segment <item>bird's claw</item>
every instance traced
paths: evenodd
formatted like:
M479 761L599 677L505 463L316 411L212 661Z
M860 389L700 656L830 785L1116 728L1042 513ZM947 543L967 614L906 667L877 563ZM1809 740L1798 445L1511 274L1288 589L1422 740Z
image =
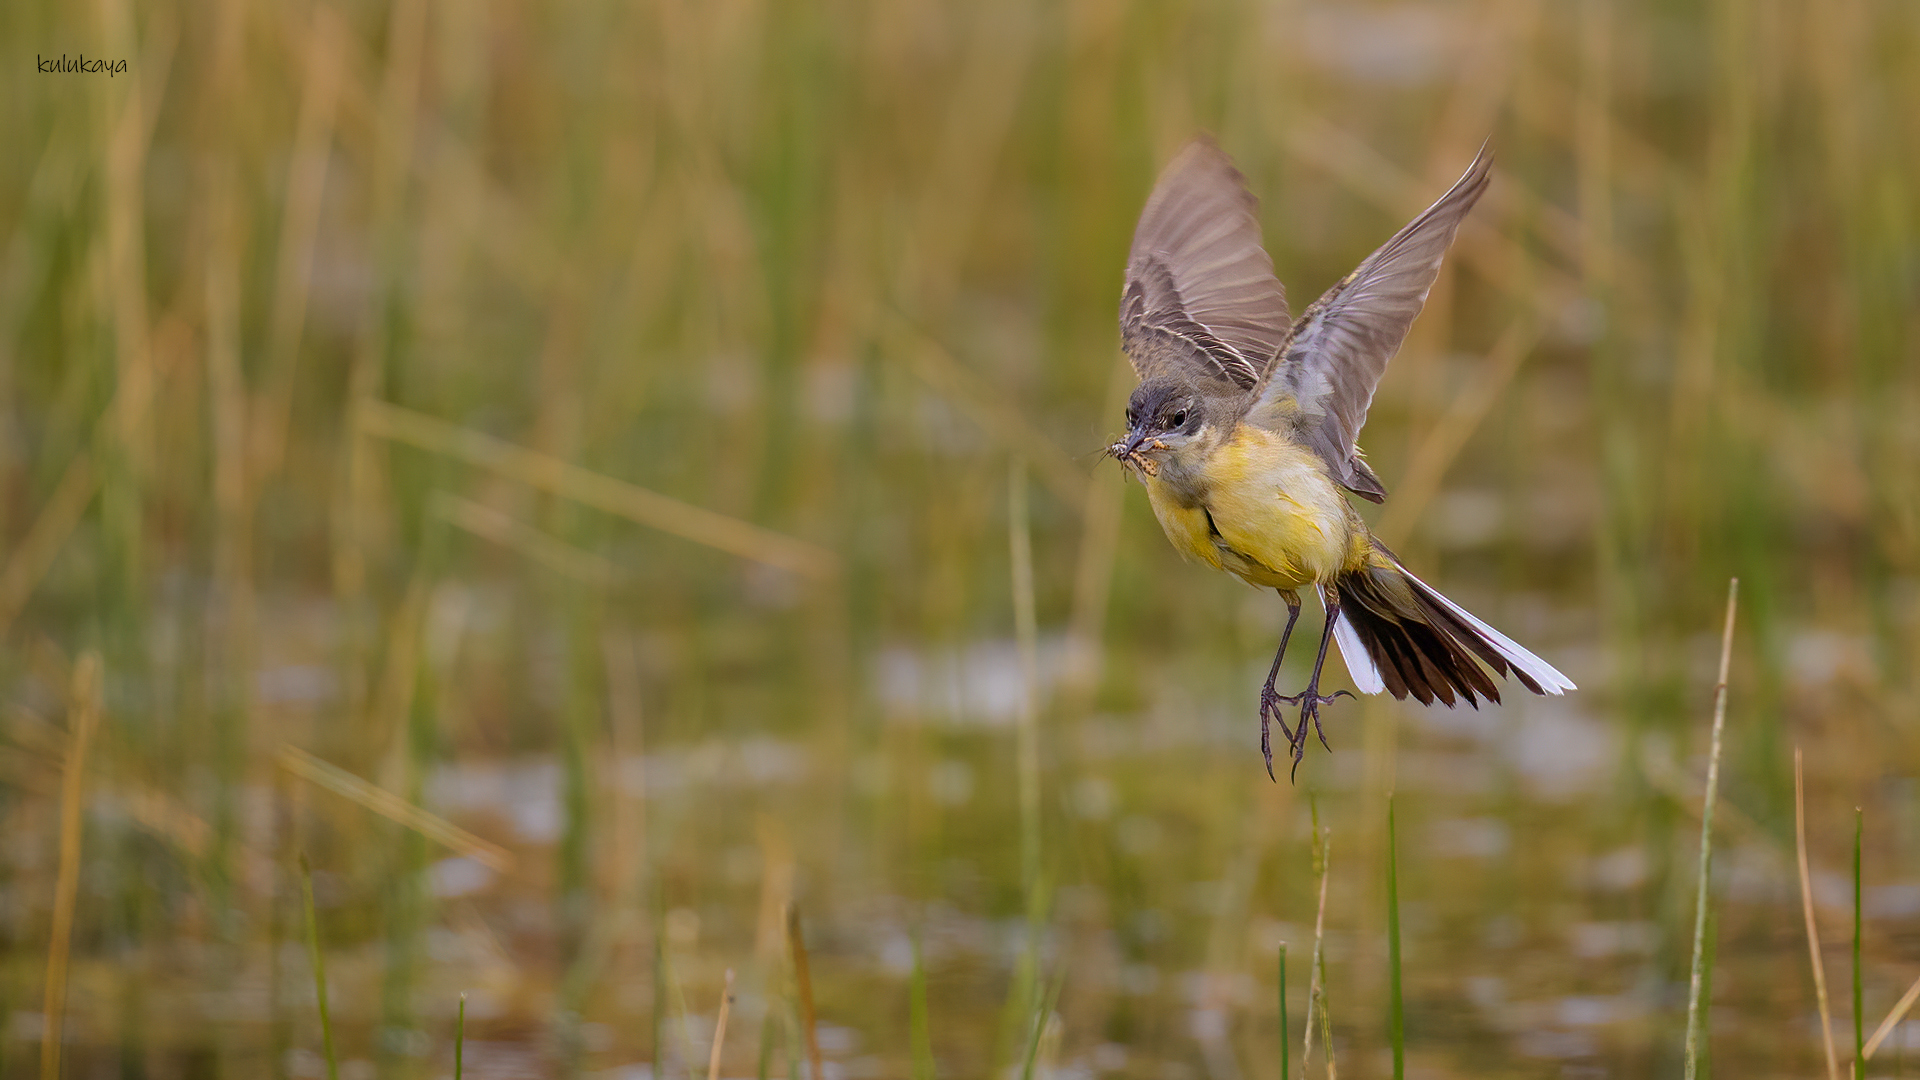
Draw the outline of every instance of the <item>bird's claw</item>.
M1330 695L1322 695L1312 692L1306 692L1296 695L1272 695L1273 700L1279 703L1298 706L1312 699L1316 705L1329 703L1342 696L1358 699L1351 690L1341 689Z
M1277 782L1273 767L1273 757L1270 740L1270 723L1276 723L1280 726L1289 746L1293 745L1295 738L1293 729L1286 724L1281 708L1282 704L1297 704L1297 699L1278 694L1269 684L1262 689L1260 704L1261 726L1261 748L1270 780Z
M1263 724L1262 737L1263 753L1268 750L1266 721L1269 713L1277 720L1287 737L1292 759L1290 782L1296 777L1299 764L1303 760L1310 722L1312 732L1330 753L1331 749L1320 721L1320 709L1343 696L1358 699L1351 691L1342 689L1328 695L1320 694L1311 686L1298 695L1285 695L1263 691L1261 704ZM1300 716L1297 726L1289 728L1280 717L1279 707L1284 704L1300 707ZM1268 770L1272 777L1271 754L1267 751Z
M1342 689L1328 696L1309 691L1297 696L1297 702L1300 708L1300 717L1291 742L1296 765L1304 754L1309 719L1311 720L1313 732L1325 748L1331 753L1331 748L1325 736L1320 720L1320 708L1333 702L1343 695L1351 698L1355 696L1349 691Z

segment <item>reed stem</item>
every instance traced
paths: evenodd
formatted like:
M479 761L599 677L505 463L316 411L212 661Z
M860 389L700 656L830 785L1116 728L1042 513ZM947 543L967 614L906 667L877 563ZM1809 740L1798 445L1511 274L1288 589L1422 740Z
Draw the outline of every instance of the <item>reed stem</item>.
M931 1047L926 978L920 939L917 932L912 941L913 963L911 975L909 1003L910 1034L913 1080L935 1080L936 1069Z
M87 757L99 716L102 688L102 664L98 654L91 651L83 655L73 671L70 701L70 729L61 787L59 854L42 1019L41 1058L41 1080L58 1080L60 1074L67 975L78 888L83 821L84 779Z
M1387 871L1386 886L1387 896L1390 1028L1394 1080L1404 1080L1404 1020L1401 939L1397 885L1396 829L1393 794L1389 793L1387 812Z
M1320 876L1319 893L1312 960L1310 969L1309 1010L1304 1038L1302 1061L1304 1070L1310 1065L1316 1019L1326 1044L1327 1074L1330 1079L1338 1075L1331 1042L1331 1029L1326 1000L1324 949L1324 924L1328 891L1330 839L1330 829L1321 829L1316 832L1315 861Z
M1716 688L1707 780L1703 804L1701 840L1696 901L1696 914L1688 1004L1688 1018L1685 1048L1685 1078L1697 1080L1703 1048L1703 992L1711 962L1706 946L1709 918L1712 827L1717 791L1733 633L1737 606L1738 578L1730 579Z
M1280 943L1278 963L1278 994L1280 1042L1280 1072L1281 1080L1290 1080L1290 1026L1288 1016L1287 989L1287 945L1284 941Z
M735 977L733 969L729 968L725 973L724 988L709 1056L708 1080L719 1080L719 1071L727 1024L734 999L733 986Z
M303 853L300 860L304 917L307 942L314 979L328 1080L339 1080L339 1071L330 1018L324 956L319 939L310 862Z
M1063 972L1056 976L1050 988L1040 1002L1031 1020L1028 1040L1021 1073L1021 1080L1033 1080L1043 1038L1057 1004L1058 998L1064 983L1065 976Z
M1801 748L1795 747L1795 762L1796 851L1803 912L1818 1007L1828 1080L1841 1080L1833 1038L1828 991L1815 917L1805 829L1804 782Z
M815 1007L807 955L797 905L789 903L787 910L787 928L801 1013L801 1019L810 1069L811 1080L823 1080L824 1076L821 1053L818 1040Z
M1892 1032L1920 997L1920 979L1916 979L1867 1041L1862 1056L1867 1060L1871 1060L1877 1049Z
M1022 686L1017 732L1017 777L1021 827L1022 885L1029 902L1029 920L1037 919L1036 902L1041 863L1039 750L1038 745L1038 688L1037 633L1026 464L1016 457L1009 469L1009 541L1016 640L1021 664Z
M1861 958L1863 921L1862 916L1862 865L1863 809L1856 806L1855 830L1852 855L1853 902L1852 977L1852 1004L1855 1054L1853 1070L1855 1080L1865 1080L1863 976Z

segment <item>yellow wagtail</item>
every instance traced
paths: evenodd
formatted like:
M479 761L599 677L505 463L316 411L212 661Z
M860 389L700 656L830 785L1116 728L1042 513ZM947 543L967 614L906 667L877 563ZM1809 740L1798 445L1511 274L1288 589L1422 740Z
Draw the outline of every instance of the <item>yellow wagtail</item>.
M1499 700L1498 688L1481 664L1539 694L1561 694L1575 685L1560 672L1415 577L1370 531L1345 494L1381 503L1387 493L1355 444L1378 382L1421 309L1458 226L1489 184L1491 157L1484 148L1453 188L1293 321L1255 219L1256 201L1226 154L1205 137L1189 145L1163 172L1143 211L1129 255L1120 314L1123 345L1140 379L1126 409L1128 433L1107 450L1141 479L1167 537L1182 555L1279 592L1289 616L1260 699L1262 750L1272 776L1269 721L1280 723L1296 767L1304 754L1309 719L1324 746L1319 709L1339 696L1318 693L1329 640L1336 640L1357 689L1432 702ZM1300 695L1279 695L1274 686L1306 585L1320 596L1327 617L1312 675ZM1297 727L1286 725L1281 705L1299 706Z

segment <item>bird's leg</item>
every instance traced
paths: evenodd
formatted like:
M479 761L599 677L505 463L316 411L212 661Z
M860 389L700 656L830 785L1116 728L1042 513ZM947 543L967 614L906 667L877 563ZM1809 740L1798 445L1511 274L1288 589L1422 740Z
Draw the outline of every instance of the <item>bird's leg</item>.
M1294 740L1293 730L1285 723L1280 707L1285 700L1274 688L1291 633L1300 614L1301 606L1297 592L1278 590L1288 607L1288 617L1279 646L1260 696L1261 732L1261 746L1270 780L1277 780L1273 772L1269 722L1278 722L1291 747Z
M1318 694L1318 685L1339 613L1340 605L1337 590L1329 584L1323 594L1326 612L1326 622L1312 674L1305 689L1298 695L1290 697L1277 697L1280 702L1300 705L1299 725L1291 732L1290 739L1295 772L1304 755L1309 720L1324 747L1331 751L1320 724L1319 713L1320 706L1331 703L1342 695L1353 697L1352 692L1342 689L1331 695Z

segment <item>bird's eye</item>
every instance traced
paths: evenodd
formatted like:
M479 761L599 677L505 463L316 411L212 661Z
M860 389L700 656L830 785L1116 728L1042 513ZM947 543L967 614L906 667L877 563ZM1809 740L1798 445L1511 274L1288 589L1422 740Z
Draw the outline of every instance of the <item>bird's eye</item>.
M1187 418L1187 413L1184 409L1176 412L1173 418L1173 426L1177 428L1185 425Z
M1127 409L1125 416L1126 422L1130 427L1136 424L1137 420L1137 413L1132 409Z

